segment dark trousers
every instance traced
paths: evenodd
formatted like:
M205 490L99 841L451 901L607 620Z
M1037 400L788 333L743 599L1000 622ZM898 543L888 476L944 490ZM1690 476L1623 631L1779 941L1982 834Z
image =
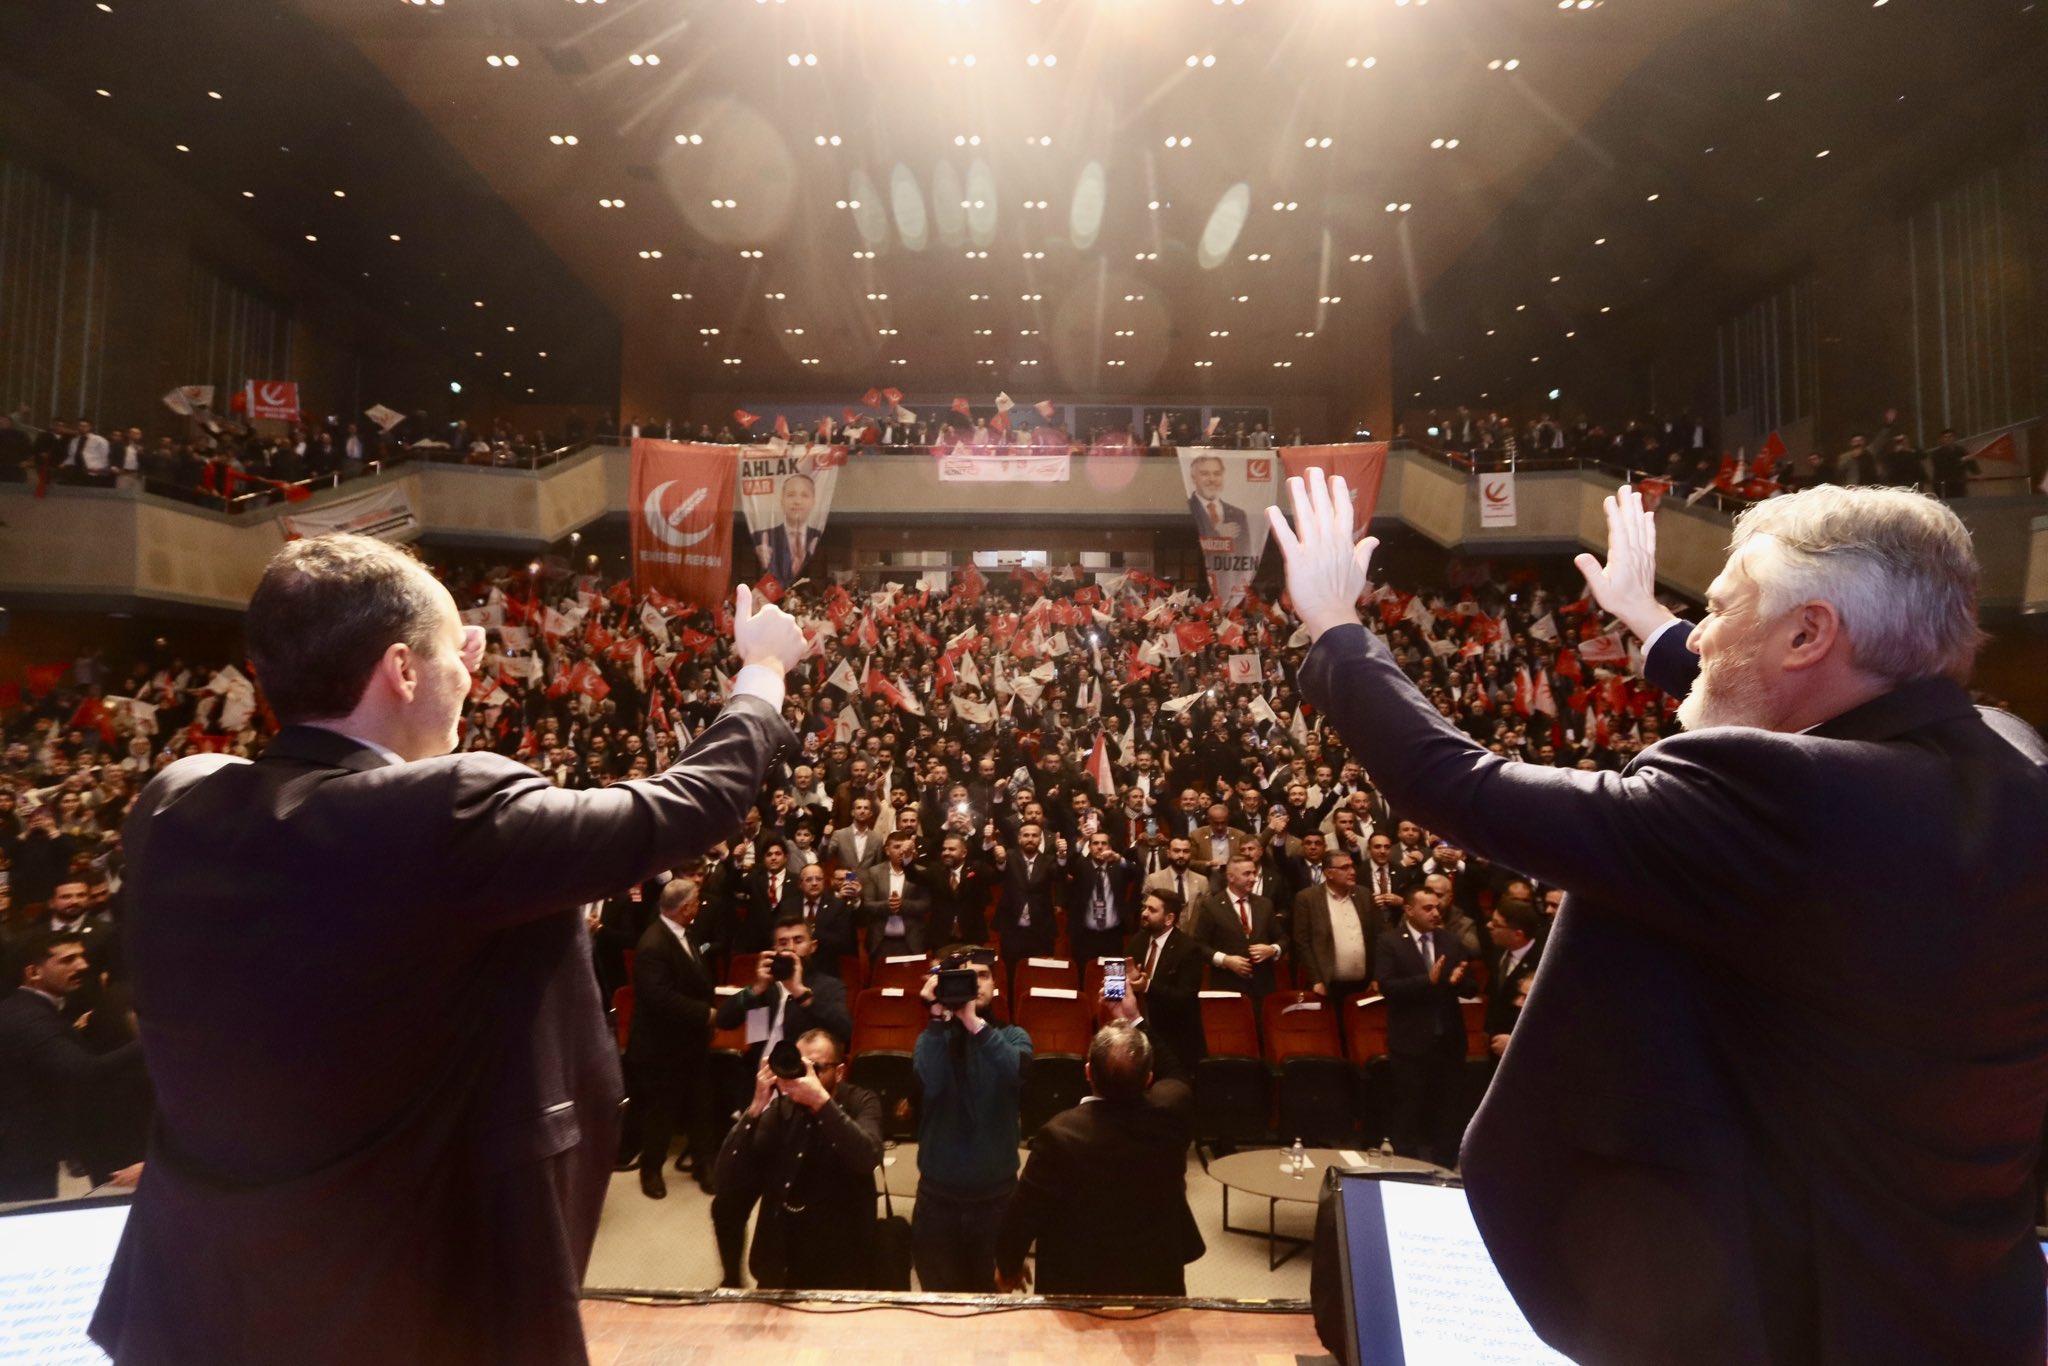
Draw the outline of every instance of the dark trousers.
M1463 1063L1462 1056L1439 1050L1420 1055L1390 1057L1392 1095L1391 1136L1397 1154L1452 1166L1458 1161L1458 1137L1464 1120L1458 1114Z
M711 1090L707 1051L698 1050L682 1056L650 1059L643 1055L629 1060L628 1079L632 1091L634 1118L639 1130L640 1170L660 1172L678 1127L683 1129L700 1182L709 1181L718 1149L718 1134Z
M912 1219L913 1262L922 1291L935 1293L994 1294L995 1245L999 1224L1015 1184L1009 1181L992 1194L979 1189L968 1199L935 1188L931 1181L921 1181Z

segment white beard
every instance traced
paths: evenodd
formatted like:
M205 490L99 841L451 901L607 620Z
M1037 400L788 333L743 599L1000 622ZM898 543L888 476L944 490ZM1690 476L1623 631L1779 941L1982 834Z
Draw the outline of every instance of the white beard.
M1717 666L1705 666L1678 710L1678 720L1688 732L1720 727L1741 727L1769 729L1770 694L1752 660L1739 656L1725 656Z

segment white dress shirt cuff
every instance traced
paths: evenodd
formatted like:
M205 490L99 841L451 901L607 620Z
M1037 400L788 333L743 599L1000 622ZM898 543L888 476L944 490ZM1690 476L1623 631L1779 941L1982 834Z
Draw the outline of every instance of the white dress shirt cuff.
M742 667L734 679L732 690L734 696L744 694L760 698L780 713L787 692L783 673L765 664L749 664Z
M1656 644L1667 632L1679 627L1690 627L1691 623L1680 617L1674 617L1657 628L1643 644L1643 653L1646 659L1654 649Z

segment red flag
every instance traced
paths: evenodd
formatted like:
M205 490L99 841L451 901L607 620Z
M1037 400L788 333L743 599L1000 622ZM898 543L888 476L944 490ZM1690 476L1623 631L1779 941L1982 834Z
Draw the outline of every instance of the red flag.
M1388 460L1388 443L1376 442L1315 447L1284 447L1280 452L1286 475L1304 477L1309 468L1320 467L1331 477L1342 476L1351 492L1355 538L1362 539L1368 532Z
M940 654L934 669L935 685L941 689L950 689L956 681L957 673L954 663L954 656L950 651Z
M881 397L885 399L893 406L901 403L903 396L902 391L893 387L881 389Z
M630 607L632 602L631 586L630 581L622 579L611 586L606 593L607 598L618 606L625 607Z
M1611 631L1585 640L1579 647L1580 658L1587 664L1600 665L1626 665L1628 661L1627 649L1618 632Z
M249 380L244 391L246 415L252 420L300 421L301 416L298 384L294 382Z
M600 652L608 649L614 644L615 636L596 619L592 617L587 620L584 638L589 647L594 651Z
M1645 511L1654 512L1663 497L1668 496L1671 491L1670 481L1662 478L1649 478L1639 481L1635 486L1635 490L1641 497Z
M855 408L849 406L842 409L842 416L843 422L849 426L856 422L860 415Z
M1786 447L1779 433L1774 430L1766 439L1751 467L1750 475L1753 480L1769 480L1776 466L1786 456Z
M28 665L25 671L28 692L34 697L41 698L51 692L62 680L70 667L65 664Z
M699 657L716 644L715 638L685 626L678 635L676 643L680 649L693 657Z
M883 394L871 386L862 396L861 401L864 406L870 408L875 408L879 406Z
M1006 413L999 413L989 421L988 426L990 431L1004 432L1009 429L1010 424Z
M1210 644L1214 638L1214 633L1207 622L1198 621L1177 624L1172 628L1182 651L1186 653L1193 653Z
M643 595L658 589L698 606L721 601L731 576L734 495L737 482L737 451L733 447L678 443L641 438L632 447L630 518L633 583Z
M960 592L971 601L979 598L985 590L985 582L977 567L971 563L963 568L960 577Z
M1158 672L1157 667L1144 662L1139 656L1139 647L1134 644L1127 646L1127 677L1129 682L1136 683L1141 682Z
M1513 705L1516 712L1524 718L1530 717L1535 708L1535 692L1528 668L1524 666L1517 670L1514 686Z
M760 420L760 416L742 409L736 409L733 414L733 418L743 429L750 430L752 426Z
M764 574L755 587L755 592L770 603L779 603L785 595L784 585L772 574Z
M957 397L952 403L951 407L952 411L963 416L971 416L971 406L965 397Z

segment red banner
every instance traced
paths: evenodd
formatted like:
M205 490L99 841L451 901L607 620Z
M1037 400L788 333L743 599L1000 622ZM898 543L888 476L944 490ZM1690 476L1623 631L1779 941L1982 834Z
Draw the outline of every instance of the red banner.
M633 583L638 594L658 591L695 606L708 607L721 602L731 579L734 500L738 454L735 447L678 443L640 437L633 442L631 480Z
M1329 477L1343 476L1352 495L1355 535L1361 539L1367 534L1385 471L1388 455L1387 442L1341 445L1284 447L1279 450L1287 477L1305 477L1310 468L1322 468ZM1283 508L1291 511L1291 501L1284 496L1279 500Z
M296 422L300 419L298 383L292 382L250 380L247 384L245 394L246 417L252 420L272 420Z

